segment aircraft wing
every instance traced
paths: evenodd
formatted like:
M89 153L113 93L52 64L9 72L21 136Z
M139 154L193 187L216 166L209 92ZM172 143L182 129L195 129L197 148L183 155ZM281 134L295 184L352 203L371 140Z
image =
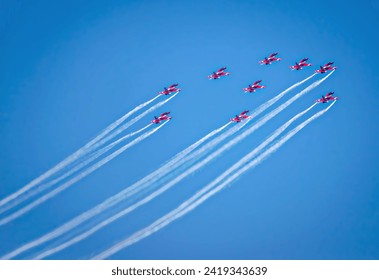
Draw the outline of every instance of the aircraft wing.
M273 53L268 57L271 58L275 57L278 53Z

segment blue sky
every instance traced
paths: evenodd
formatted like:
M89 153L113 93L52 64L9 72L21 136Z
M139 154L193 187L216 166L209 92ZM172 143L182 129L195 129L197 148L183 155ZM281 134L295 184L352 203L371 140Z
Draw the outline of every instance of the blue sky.
M379 77L377 52L379 39L377 32L379 5L371 1L347 4L339 1L195 1L36 1L1 1L0 6L0 160L0 198L4 197L20 188L83 145L109 124L139 104L153 98L163 87L175 82L181 83L182 92L163 108L172 112L173 120L158 132L63 193L10 224L0 228L1 255L43 234L93 206L156 169L174 155L245 109L254 109L284 89L310 75L316 67L310 67L301 71L290 71L288 66L306 56L316 66L333 60L338 69L327 81L289 107L252 136L205 168L181 183L168 193L82 242L51 257L60 259L85 258L106 248L168 212L210 181L267 137L272 131L328 91L335 91L340 100L329 112L306 128L261 165L247 173L234 184L189 214L155 234L113 256L120 259L379 259L379 214L378 139ZM209 81L205 76L225 65L232 74L224 79ZM266 88L254 94L242 94L242 88L261 78ZM256 62L275 50L283 60L266 67ZM152 115L135 124L132 129L141 128L151 119Z

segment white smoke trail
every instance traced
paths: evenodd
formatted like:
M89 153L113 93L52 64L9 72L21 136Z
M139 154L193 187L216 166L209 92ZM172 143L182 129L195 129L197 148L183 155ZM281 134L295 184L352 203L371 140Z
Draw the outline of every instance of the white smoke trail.
M190 153L199 146L206 141L215 135L222 131L228 126L232 123L230 121L223 126L209 133L204 137L199 140L184 150L176 155L169 163L167 166L168 168L173 166L174 165L180 160Z
M98 135L93 139L78 150L47 171L14 193L0 200L0 207L24 193L48 178L62 169L74 161L84 153L92 146L103 138L123 122L133 114L149 104L158 98L160 96L156 96L150 100L138 106L117 120L111 124Z
M249 123L249 122L267 109L274 104L286 94L290 91L294 89L307 81L317 74L312 74L312 75L288 88L260 106L251 114L249 119L242 124L231 128L199 149L192 153L190 155L175 162L175 167L172 165L166 167L165 169L161 170L161 174L162 174L159 178L168 173L170 173L170 177L174 176L180 172L180 170L175 170L175 168L181 165L185 168L184 164L191 165L193 161L205 155L206 152L209 152L220 143L240 130ZM150 185L157 181L158 177L154 176L151 180L146 183ZM330 74L328 76L321 80L312 84L315 88L319 84L323 82ZM309 87L308 86L309 90L314 89Z
M316 75L318 73L315 73L305 79L293 85L287 89L265 103L260 106L251 116L253 118L260 114L260 113L264 111L275 103L287 93L292 90L301 85Z
M0 226L4 225L17 218L49 199L53 197L64 190L80 180L93 172L129 148L140 142L157 131L159 129L165 125L168 121L154 129L145 133L117 150L103 159L98 162L68 181L55 189L32 202L15 212L0 220Z
M100 146L104 144L115 137L116 136L121 133L129 127L148 114L154 111L168 102L176 96L179 92L178 92L169 97L169 98L162 101L151 107L131 120L120 127L118 129L108 136L94 144L91 150Z
M293 129L275 144L264 152L259 156L248 164L245 165L220 185L201 197L204 191L202 190L175 209L147 227L137 232L129 237L97 255L92 258L95 259L102 259L106 258L156 232L187 213L193 210L212 196L218 192L249 169L259 164L270 155L279 149L280 147L308 124L322 115L334 105L335 101L325 109L317 113Z
M172 160L163 166L137 182L131 186L125 189L119 193L109 198L102 203L78 216L61 226L49 233L35 240L24 245L4 256L0 259L7 259L12 258L30 249L40 245L46 242L56 238L80 225L82 223L99 214L106 209L118 203L135 192L142 185L143 185L152 178L155 178L162 175L163 168L165 168L172 165L172 163L177 161L184 157L189 153L208 139L220 132L227 127L231 123L228 123L223 126L213 131L190 146L181 152L174 156Z
M145 130L153 124L149 124L141 129L134 132L128 134L113 142L109 144L105 147L93 153L89 158L78 164L62 175L57 178L39 186L31 191L26 193L22 196L18 197L11 201L7 204L0 210L0 214L6 211L15 207L21 203L47 189L65 179L86 166L111 149L116 145L129 138Z
M102 228L147 203L159 195L163 193L197 170L201 168L206 164L226 150L237 144L273 117L306 93L318 85L328 77L315 82L280 106L268 114L260 120L253 126L241 135L232 140L200 162L187 169L178 176L160 188L139 201L114 215L83 233L54 248L48 250L40 254L35 258L43 258L66 248L86 238ZM313 104L312 106L297 115L291 120L281 127L282 131L298 118L307 112L317 104ZM187 160L200 151L204 149L204 147L209 146L209 143L184 159ZM168 168L165 170L172 170L172 167Z
M113 133L101 140L98 140L98 142L93 144L85 150L83 149L85 148L80 149L82 150L80 154L75 153L71 157L71 161L69 162L64 166L58 170L58 169L53 173L55 173L62 169L64 167L76 160L78 159L85 154L95 149L104 144L122 132L136 122L149 113L153 111L162 106L176 96L179 93L175 93L174 95L167 99L158 103L131 120L122 126ZM5 207L0 207L0 213L2 213L11 208L13 207L11 206L7 206ZM27 188L29 189L25 189L16 196L12 195L14 199L26 191L31 188ZM157 98L157 97L153 99L153 100ZM22 199L23 201L26 199ZM52 183L47 183L50 184ZM9 198L8 201L9 203Z
M122 191L106 200L102 203L78 216L55 230L35 240L24 245L9 254L15 253L9 257L10 258L55 238L82 224L82 223L99 214L105 210L115 205L156 181L163 177L177 166L188 160L186 156L187 155L204 142L227 127L230 123L230 122L222 127L210 133L183 151L178 154L171 160L168 163ZM285 90L256 109L250 116L254 118L275 103L287 93L291 90L299 86L315 76L314 74L309 77L293 85ZM250 121L248 120L241 126L234 127L226 132L227 136L222 137L221 140L212 143L213 146L220 142L240 129ZM163 190L171 187L166 185L167 186ZM139 205L138 202L135 206Z
M94 226L90 229L79 235L53 248L44 251L33 258L34 259L42 259L46 257L56 253L85 239L111 223L131 212L140 206L148 202L160 194L166 191L168 188L162 187L156 191L146 197L137 203L119 212L107 219ZM318 103L315 103L305 110L298 114L283 125L278 129L265 141L260 145L253 151L255 153L250 153L249 156L254 156L281 134L289 125L312 109ZM246 160L240 160L238 165L234 166L227 172L225 172L214 181L204 188L202 190L206 191L213 186L218 183L228 175L236 169L238 169L245 164Z
M309 86L285 102L275 109L268 113L256 123L251 127L225 144L220 148L212 153L201 161L193 165L185 166L185 171L176 176L176 177L161 188L166 190L178 183L182 180L201 168L214 159L219 156L224 152L231 148L237 144L271 119L302 96L319 85L321 83L327 79L333 72L323 78L313 83ZM214 140L191 154L184 159L187 162L198 155L202 155L205 151L211 147L211 143L218 139L214 139ZM222 138L222 135L218 138Z

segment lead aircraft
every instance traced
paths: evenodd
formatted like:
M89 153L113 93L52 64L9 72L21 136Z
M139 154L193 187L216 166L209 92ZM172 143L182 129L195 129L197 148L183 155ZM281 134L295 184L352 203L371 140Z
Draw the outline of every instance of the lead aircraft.
M223 67L219 69L215 72L214 72L210 75L207 77L211 80L212 79L218 79L223 76L227 76L231 74L229 72L225 72L226 68L227 67Z
M267 65L268 65L275 61L280 61L281 59L282 58L277 58L278 53L272 53L269 57L265 57L263 60L259 61L259 64L264 65L262 64Z
M289 67L293 70L300 70L304 67L313 65L311 63L307 63L308 59L309 58L305 58L301 60L297 63L296 61L296 64L292 66Z
M259 81L255 81L252 85L250 85L247 87L242 89L246 92L250 92L251 93L256 91L256 89L257 89L265 88L265 86L259 84L263 81L261 80L257 80Z

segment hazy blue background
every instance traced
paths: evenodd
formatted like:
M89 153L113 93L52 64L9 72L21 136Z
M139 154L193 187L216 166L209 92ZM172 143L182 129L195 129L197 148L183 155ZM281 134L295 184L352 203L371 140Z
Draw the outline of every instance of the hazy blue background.
M328 91L335 91L340 100L329 112L306 128L269 159L193 212L153 235L113 256L120 259L379 259L379 144L378 114L379 100L378 41L379 5L370 0L351 3L340 1L116 1L0 1L0 199L17 190L84 144L109 124L139 104L153 97L163 87L175 82L180 83L183 91L160 111L172 111L173 120L153 136L136 146L63 193L10 224L0 228L0 255L45 233L153 171L175 154L245 109L253 109L294 83L310 75L317 66L333 60L338 69L325 83L302 98L238 146L155 201L106 228L85 241L55 255L50 258L87 258L150 223L176 206L253 148L285 121ZM261 78L266 88L254 94L244 95L241 88ZM223 79L209 82L206 76L223 65L233 74ZM293 72L287 67L306 56L316 66ZM275 51L283 60L270 66L260 66L257 61ZM134 125L129 131L143 127L153 115Z

